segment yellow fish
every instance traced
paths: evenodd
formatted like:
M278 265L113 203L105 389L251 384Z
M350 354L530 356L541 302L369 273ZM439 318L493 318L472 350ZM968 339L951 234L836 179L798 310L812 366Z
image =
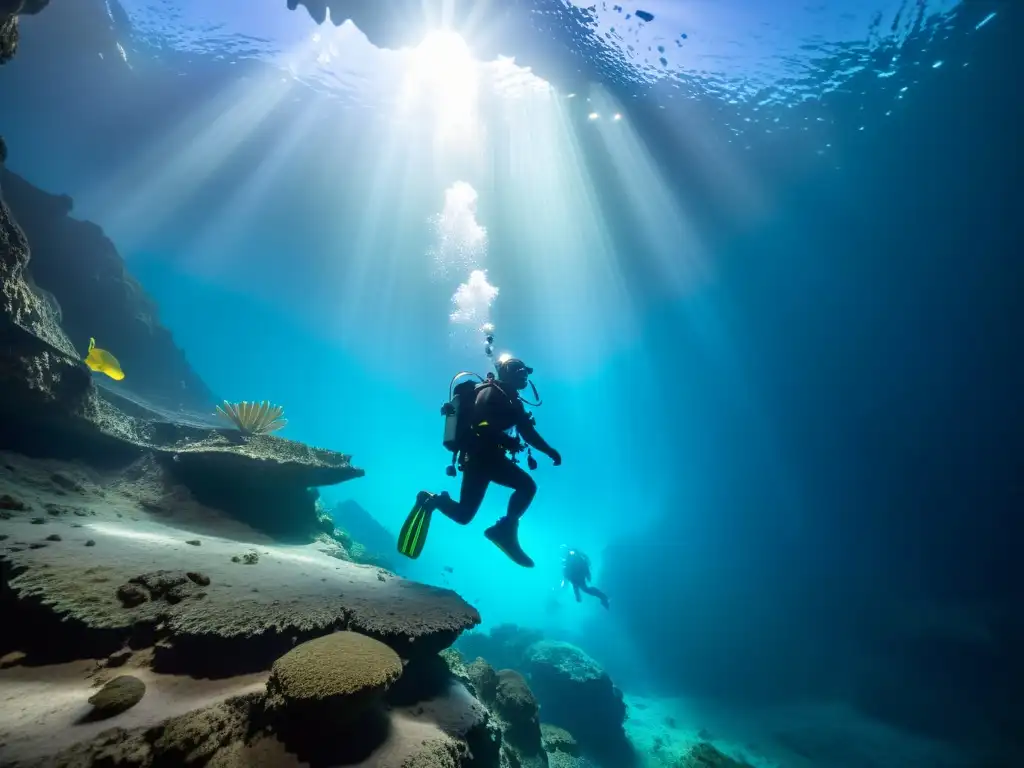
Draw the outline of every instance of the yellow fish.
M125 376L118 361L110 352L96 347L94 338L90 338L88 353L84 361L91 370L103 373L115 380L122 380Z

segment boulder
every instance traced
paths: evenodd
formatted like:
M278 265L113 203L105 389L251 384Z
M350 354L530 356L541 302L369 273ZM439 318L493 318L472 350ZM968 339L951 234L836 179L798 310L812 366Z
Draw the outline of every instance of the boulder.
M482 658L478 658L465 667L477 696L485 701L493 701L497 693L498 677L494 669Z
M531 686L543 708L545 721L563 728L572 733L584 752L595 756L606 757L616 766L626 766L632 764L633 756L623 726L626 716L626 709L622 694L599 664L579 648L569 643L550 641L540 641L531 645L526 651L524 669L528 673Z
M136 705L144 696L147 687L142 681L132 675L121 675L106 683L97 693L90 697L89 702L93 708L89 719L104 719L118 715Z
M377 702L386 690L401 676L403 669L401 660L395 651L383 643L356 632L336 632L302 643L274 662L267 685L267 709L307 723L337 723L353 719Z
M549 765L547 756L542 746L538 704L528 684L521 674L513 670L502 670L497 673L497 685L492 706L495 713L502 723L506 752L512 764L532 768Z

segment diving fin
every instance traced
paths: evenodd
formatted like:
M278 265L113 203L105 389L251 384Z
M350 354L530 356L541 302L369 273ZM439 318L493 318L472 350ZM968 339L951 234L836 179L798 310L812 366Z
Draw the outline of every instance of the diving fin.
M428 503L434 498L433 494L423 491L417 495L416 502L401 529L398 539L398 551L403 555L412 559L418 558L422 551L426 541L433 510L433 505Z

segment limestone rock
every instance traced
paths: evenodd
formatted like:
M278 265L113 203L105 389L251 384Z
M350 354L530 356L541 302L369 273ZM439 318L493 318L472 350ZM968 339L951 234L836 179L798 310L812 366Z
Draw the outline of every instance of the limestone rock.
M102 719L112 717L125 711L136 705L144 696L147 687L142 681L132 675L121 675L108 682L97 693L90 697L89 702L93 707L92 716L96 719Z

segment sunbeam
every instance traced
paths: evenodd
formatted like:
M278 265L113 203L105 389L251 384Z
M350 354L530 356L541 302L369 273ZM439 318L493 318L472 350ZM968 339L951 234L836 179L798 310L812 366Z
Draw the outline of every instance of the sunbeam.
M251 78L240 78L231 88L208 99L201 108L186 116L154 146L122 173L108 180L93 192L84 205L105 221L107 227L128 251L179 213L182 205L187 203L243 146L275 111L294 93L298 74L292 76L266 72ZM314 67L318 56L315 40L307 39L286 58L289 70L298 73Z
M313 100L301 108L296 117L274 144L272 149L235 188L234 192L208 221L207 225L201 230L189 252L181 261L194 274L206 273L215 275L231 268L232 262L225 260L224 254L230 252L232 243L240 240L254 213L265 206L276 185L307 139L314 126L324 114L324 105L321 100Z
M502 252L517 260L517 272L528 277L531 295L520 297L518 304L529 306L537 324L547 328L545 335L550 353L564 363L566 376L582 376L614 347L631 336L634 317L608 229L604 222L569 114L551 89L525 93L519 98L502 100L498 108L504 129L493 161L504 166L503 174L508 180L500 198L516 202L502 207L511 242Z
M678 203L643 140L623 117L624 109L604 88L595 86L589 99L594 109L590 117L612 162L618 184L629 201L637 239L646 245L645 253L656 262L657 278L675 293L680 293L707 275L708 263L699 236L684 211L680 211Z

